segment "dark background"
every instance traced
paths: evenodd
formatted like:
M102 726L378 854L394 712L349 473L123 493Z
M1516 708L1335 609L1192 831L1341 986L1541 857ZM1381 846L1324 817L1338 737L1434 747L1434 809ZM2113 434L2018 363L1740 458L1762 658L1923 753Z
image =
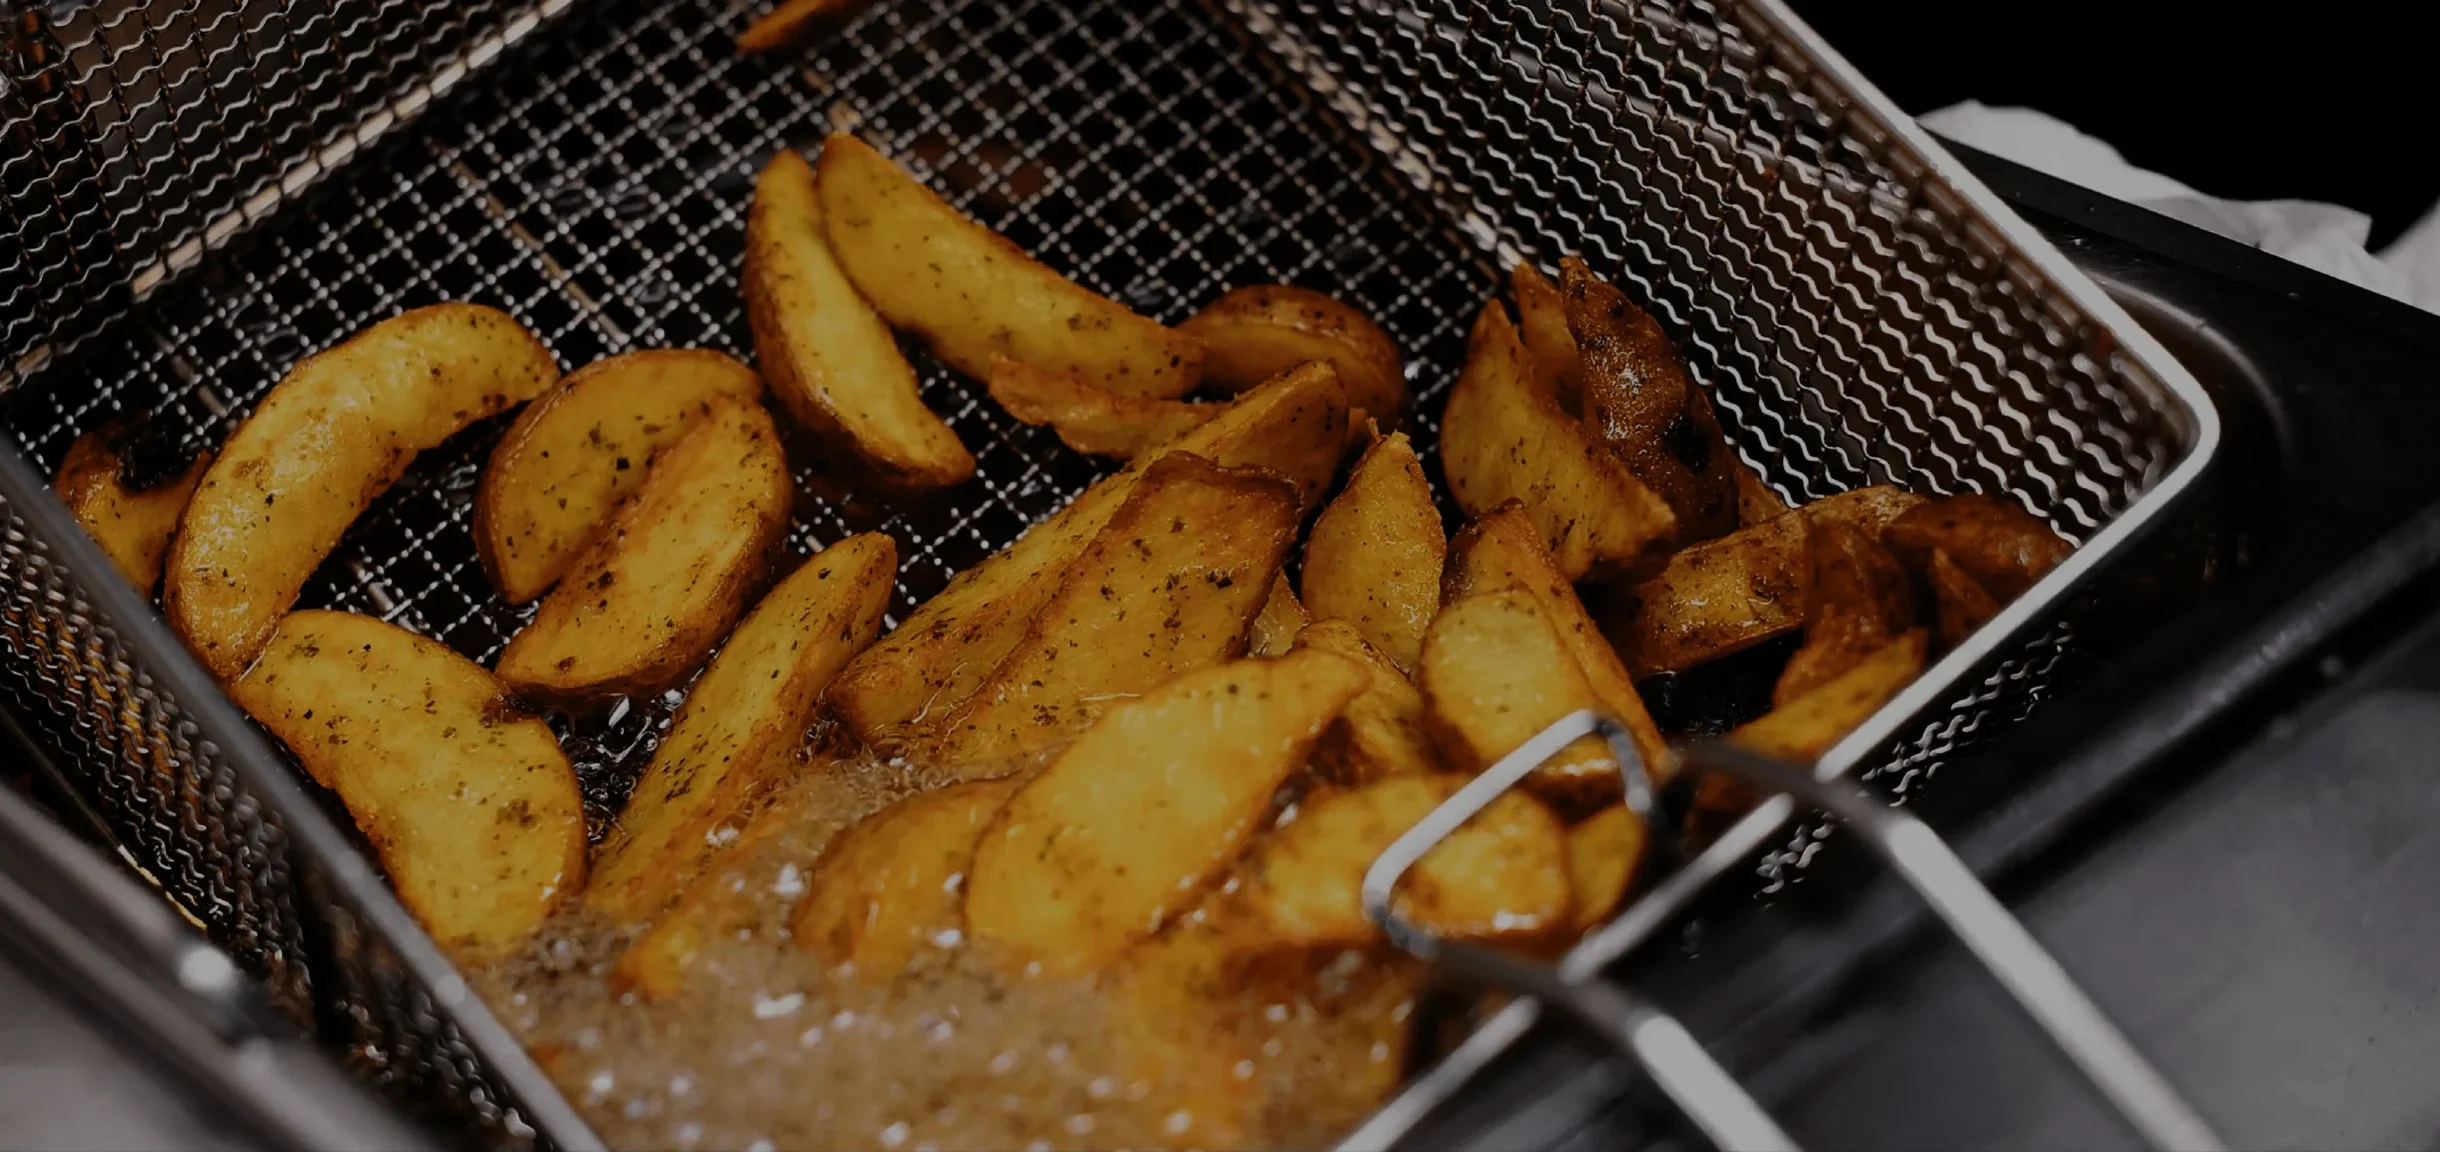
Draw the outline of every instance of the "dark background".
M2111 143L2134 164L2169 175L2208 194L2235 199L2309 199L2339 203L2371 215L2375 251L2416 221L2440 196L2440 169L2432 127L2440 107L2440 61L2432 40L2398 20L2414 6L2340 3L2265 6L2087 0L1792 0L1792 6L1907 112L1918 114L1966 99L2037 108Z

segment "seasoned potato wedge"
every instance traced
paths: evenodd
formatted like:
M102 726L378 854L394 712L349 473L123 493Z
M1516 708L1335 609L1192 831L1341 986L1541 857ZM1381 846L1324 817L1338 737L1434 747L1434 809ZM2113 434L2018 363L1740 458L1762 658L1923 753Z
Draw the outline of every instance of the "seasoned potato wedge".
M1984 495L1972 494L1940 498L1914 507L1887 523L1881 537L1893 552L1922 568L1933 549L1945 551L1954 564L2003 604L2014 600L2071 553L2073 546L2044 523L2013 502Z
M1458 504L1470 515L1484 515L1512 497L1523 501L1539 526L1552 556L1571 580L1598 568L1629 565L1678 531L1670 507L1634 477L1576 421L1534 387L1530 363L1503 306L1496 300L1487 303L1473 330L1467 360L1442 417L1441 455L1444 475Z
M1193 389L1201 377L1205 349L1200 337L1163 326L1077 284L1034 260L1013 243L962 215L864 142L844 133L833 133L818 158L818 188L833 254L859 291L892 326L920 334L940 358L971 377L987 379L991 354L999 353L1041 368L1069 373L1091 386L1122 395L1175 398Z
M619 922L635 922L655 916L692 882L705 864L715 830L741 819L776 781L752 769L764 764L788 766L793 760L768 758L773 751L793 751L811 721L822 692L844 664L875 637L893 589L897 549L889 536L866 534L845 539L808 560L755 605L690 692L602 846L586 902L589 909Z
M1937 637L1944 646L1953 648L1999 613L2003 605L1991 592L1953 560L1945 550L1933 548L1924 562L1924 574L1934 598Z
M796 42L814 25L843 21L868 5L871 0L783 0L773 10L757 19L736 37L736 47L741 53L754 54L785 47Z
M1395 840L1467 783L1463 776L1435 774L1392 777L1352 790L1328 790L1306 797L1290 822L1261 839L1239 872L1240 886L1221 914L1227 930L1271 947L1358 947L1381 938L1363 912L1361 894L1365 872ZM1417 862L1401 884L1395 906L1402 916L1447 939L1538 943L1572 923L1573 900L1566 830L1548 808L1528 795L1512 792L1501 797Z
M1515 590L1477 593L1452 602L1443 609L1426 639L1417 682L1444 757L1460 771L1475 772L1486 768L1554 722L1579 709L1603 708L1549 616L1530 592ZM1529 787L1547 798L1570 807L1589 807L1617 797L1621 786L1618 766L1604 741L1589 735L1569 745L1526 779Z
M1348 705L1344 714L1326 733L1314 753L1315 766L1328 779L1352 786L1388 776L1439 771L1441 767L1425 728L1423 699L1403 672L1365 640L1350 622L1330 619L1307 626L1297 637L1296 646L1330 652L1363 665L1372 676L1368 688Z
M1569 324L1579 352L1585 420L1627 469L1669 505L1677 520L1677 541L1682 544L1714 538L1737 528L1738 504L1733 455L1728 449L1706 392L1690 378L1682 359L1657 322L1608 283L1593 275L1580 259L1569 257L1561 262L1561 279Z
M1754 469L1732 454L1731 466L1737 490L1739 527L1750 527L1775 518L1789 511L1790 507L1782 497L1764 481Z
M1305 607L1318 619L1344 619L1354 624L1365 638L1404 672L1414 667L1425 631L1438 607L1440 574L1445 558L1446 534L1428 484L1410 443L1402 433L1377 439L1352 471L1345 488L1321 513L1308 539L1302 576Z
M1831 681L1730 732L1727 739L1741 747L1796 763L1810 763L1882 707L1921 672L1927 651L1927 638L1920 628L1898 638Z
M936 946L961 923L957 894L985 829L997 818L1020 782L1012 779L968 782L907 798L835 837L812 868L809 891L792 916L792 937L797 945L834 966L851 965L854 977L873 982L894 978L919 949Z
M776 431L763 409L721 396L690 432L654 458L645 481L619 508L605 533L542 603L532 621L512 638L498 660L498 674L521 693L554 700L661 691L690 675L738 617L785 529L793 490Z
M496 589L510 603L523 603L546 592L605 531L619 503L642 483L653 455L670 446L705 413L716 395L753 403L762 395L762 381L750 370L720 352L698 349L660 349L628 353L598 361L566 377L561 385L524 409L494 450L483 471L475 505L474 532L480 558Z
M1295 644L1299 635L1310 622L1309 615L1283 572L1274 578L1268 596L1248 631L1247 655L1271 658L1283 655Z
M1574 926L1580 934L1608 920L1620 907L1635 878L1646 840L1643 822L1621 803L1607 806L1566 831L1567 852L1574 899Z
M1061 511L1037 524L1009 547L956 577L843 673L830 698L844 720L868 745L894 746L924 727L935 727L949 711L967 699L1013 650L1043 605L1060 586L1060 577L1108 522L1153 461L1148 457L1093 485ZM1346 406L1332 368L1318 364L1301 366L1227 405L1222 414L1161 450L1198 454L1224 467L1266 467L1297 483L1307 506L1315 501L1335 470L1346 439Z
M349 525L402 474L415 455L471 424L541 394L559 378L550 352L512 318L491 308L454 302L404 312L297 364L234 431L190 500L166 563L165 615L205 666L225 681L242 674Z
M1555 399L1563 411L1580 416L1582 409L1580 352L1568 324L1565 301L1556 285L1531 264L1521 262L1512 269L1511 286L1518 305L1518 327L1531 364L1533 381L1540 392Z
M969 776L997 775L1020 767L1019 759L1080 730L1114 701L1154 690L1179 676L1237 658L1296 532L1298 507L1294 485L1262 471L1222 469L1197 455L1165 455L1145 472L1126 502L1065 575L1057 590L1035 615L1023 638L978 690L948 716L928 749L935 760Z
M441 945L461 957L493 956L519 942L584 883L586 832L577 779L548 725L515 709L490 673L445 646L368 616L303 610L285 617L259 658L229 689L232 699L288 746L313 778L336 793L378 853L403 903Z
M1603 621L1605 631L1631 673L1638 677L1687 668L1797 629L1805 619L1810 572L1803 551L1809 525L1833 522L1848 524L1872 535L1921 499L1892 487L1876 486L1851 491L1808 504L1787 515L1675 553L1662 570L1625 593Z
M969 478L976 461L950 428L923 404L916 377L887 326L857 292L833 258L813 170L793 149L781 148L759 176L746 225L742 286L759 366L785 410L826 443L851 455L873 479L900 490L945 487Z
M176 471L164 472L144 456L157 452L146 445L142 426L112 424L88 433L70 445L54 481L55 492L119 573L140 592L149 595L160 582L164 557L189 501L214 457L208 450Z
M1229 865L1255 831L1279 786L1300 767L1310 746L1368 680L1361 667L1328 653L1304 649L1277 660L1241 660L1183 677L1139 700L1115 707L1015 795L979 845L967 885L965 918L969 934L1018 965L1037 965L1048 976L1074 975L1101 969L1168 917L1198 900L1202 886Z
M1038 368L995 353L991 360L988 388L992 398L1016 419L1032 426L1049 426L1070 449L1087 454L1128 460L1151 448L1166 444L1207 422L1222 410L1222 406L1124 395L1098 389L1064 373Z
M699 972L709 968L722 945L765 925L772 913L803 881L803 872L784 856L788 836L827 817L833 797L813 788L783 788L746 820L735 839L717 853L673 905L619 955L608 978L618 991L632 991L648 1001L671 997ZM793 759L793 749L767 752L765 757ZM761 766L756 773L775 775L780 770ZM792 773L800 767L790 763L785 769Z
M1888 644L1914 625L1914 586L1903 566L1876 538L1849 524L1826 520L1809 526L1805 548L1810 580L1805 641L1786 666L1774 689L1774 705L1783 705L1833 679Z
M1362 312L1322 293L1284 285L1255 285L1229 291L1181 325L1181 331L1200 337L1207 347L1203 378L1210 384L1229 391L1243 391L1301 363L1322 359L1336 368L1352 409L1364 411L1386 426L1394 426L1404 406L1407 389L1401 355L1393 340Z

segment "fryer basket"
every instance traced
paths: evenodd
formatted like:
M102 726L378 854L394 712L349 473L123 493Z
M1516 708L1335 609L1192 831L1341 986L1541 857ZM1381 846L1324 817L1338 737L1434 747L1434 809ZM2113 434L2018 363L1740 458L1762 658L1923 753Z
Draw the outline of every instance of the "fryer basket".
M959 206L1089 286L1173 323L1231 286L1290 281L1343 296L1379 320L1409 356L1413 430L1430 464L1439 402L1461 362L1467 323L1511 262L1579 252L1660 317L1714 397L1736 449L1783 494L1802 501L1872 482L2010 494L2083 545L2072 559L1825 760L1825 775L1865 768L1908 786L1960 746L2024 715L2071 636L2056 622L2060 596L2181 492L2210 460L2217 423L2199 388L2151 339L1774 3L1405 0L884 0L797 51L740 59L729 41L755 13L722 0L413 4L400 0L110 0L40 6L0 0L0 172L11 231L0 232L1 691L69 766L127 855L328 1042L437 1123L499 1141L585 1146L592 1136L392 899L337 812L236 712L49 494L41 478L74 437L117 415L149 416L194 448L213 445L292 362L402 308L456 298L503 306L572 367L630 348L694 345L751 355L736 275L751 178L770 151L857 130ZM840 491L804 453L790 548L799 555L858 530L890 531L904 554L893 620L1104 471L1000 412L979 386L916 354L925 397L978 456L973 483L899 506ZM380 614L487 663L530 614L491 595L467 531L474 480L504 421L491 421L424 455L349 533L300 604ZM597 834L668 724L675 693L552 720L578 767Z

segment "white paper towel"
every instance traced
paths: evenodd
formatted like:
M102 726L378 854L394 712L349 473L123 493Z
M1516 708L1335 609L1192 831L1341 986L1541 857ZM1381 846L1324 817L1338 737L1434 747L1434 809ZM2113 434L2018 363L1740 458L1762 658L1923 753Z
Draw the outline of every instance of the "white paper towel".
M2366 249L2371 222L2363 213L2336 205L2298 200L2236 201L2213 198L2174 180L2129 164L2112 146L2048 115L2026 108L1992 107L1969 101L1926 114L1919 120L1925 127L1978 149L2048 173L2112 197L2132 202L2433 312L2440 312L2440 206L2433 210L2377 256Z

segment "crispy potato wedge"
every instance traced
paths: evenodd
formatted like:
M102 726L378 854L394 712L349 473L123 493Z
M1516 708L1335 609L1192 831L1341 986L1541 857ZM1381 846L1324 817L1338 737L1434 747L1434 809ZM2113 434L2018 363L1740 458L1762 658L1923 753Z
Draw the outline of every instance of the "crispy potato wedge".
M874 639L891 596L897 560L895 544L888 535L864 534L841 541L808 560L758 603L696 682L601 847L586 907L617 922L636 922L656 916L695 879L708 860L714 831L742 819L778 781L752 769L762 765L793 766L793 758L769 759L773 751L794 752L828 683L853 655Z
M1518 326L1532 369L1532 378L1539 392L1554 399L1562 410L1576 416L1582 413L1581 362L1575 338L1568 326L1565 301L1557 286L1531 264L1521 262L1512 269L1511 286L1518 305Z
M461 957L494 956L520 942L585 883L586 828L576 776L547 724L516 709L492 675L445 646L370 617L323 610L288 614L247 674L229 686L231 698L287 745L315 780L336 792L378 854L403 903L443 947Z
M1360 894L1365 874L1384 850L1467 782L1461 775L1432 774L1391 777L1351 790L1326 790L1306 797L1291 820L1262 839L1239 871L1239 887L1221 914L1231 933L1252 935L1265 947L1354 947L1379 941L1381 932L1364 916ZM1401 915L1447 939L1538 943L1572 924L1573 898L1565 828L1546 806L1526 794L1504 794L1415 864L1400 887L1396 904Z
M792 149L782 147L759 175L747 220L742 284L758 364L784 409L826 443L851 455L874 480L897 489L930 489L959 483L973 475L975 460L953 431L921 401L918 381L888 327L856 291L833 257L812 167Z
M1621 803L1606 807L1567 830L1566 845L1574 902L1574 927L1579 934L1607 921L1620 907L1627 892L1632 888L1647 839L1642 821Z
M1122 395L1098 389L1064 373L1038 368L995 353L991 360L988 388L993 399L1019 421L1032 426L1050 426L1069 449L1090 455L1131 459L1148 449L1166 444L1207 422L1223 409L1218 405Z
M1314 752L1314 764L1325 778L1347 785L1357 785L1388 776L1434 772L1442 769L1425 728L1423 699L1405 675L1345 620L1326 620L1305 627L1295 640L1298 647L1330 652L1365 666L1372 679L1365 691L1349 703L1343 716L1331 726Z
M1889 522L1880 535L1891 550L1920 568L1927 564L1930 551L1945 550L1954 564L2003 604L2013 601L2072 552L2074 546L2056 534L2050 526L2011 501L1975 494L1944 497L1914 507Z
M735 39L736 48L741 53L754 54L786 47L797 42L812 28L818 25L841 22L867 6L871 0L783 0L773 10L758 18Z
M1556 562L1572 581L1597 568L1622 568L1671 538L1678 531L1671 508L1640 482L1578 423L1533 386L1531 365L1502 304L1488 301L1472 332L1467 361L1443 411L1440 448L1444 475L1456 500L1469 515L1481 516L1513 497L1524 501Z
M834 798L814 788L783 788L747 819L734 840L716 854L678 900L620 954L608 977L614 991L632 991L649 1002L673 996L700 972L714 969L722 946L767 925L776 906L782 905L805 880L801 867L784 857L787 836L828 816ZM755 772L766 775L795 774L802 766L790 763L784 767L757 767ZM768 751L765 758L794 760L793 748Z
M1943 646L1953 648L1999 613L2003 605L1991 592L1953 560L1945 550L1933 548L1924 563L1924 574L1934 598L1937 636Z
M1785 667L1774 688L1773 705L1783 705L1826 683L1893 641L1915 624L1914 584L1897 559L1872 536L1849 524L1826 520L1809 526L1805 548L1810 580L1804 642Z
M1257 285L1234 289L1205 307L1179 329L1202 339L1207 350L1203 371L1205 382L1227 391L1242 391L1307 361L1324 360L1336 368L1352 409L1364 411L1386 426L1395 426L1408 392L1401 356L1395 342L1363 312L1323 293L1284 285Z
M159 453L146 443L143 425L105 425L77 439L64 456L53 485L57 495L128 583L148 596L161 581L163 560L190 499L214 459L207 450L177 471L165 472L145 456Z
M1024 637L976 692L948 716L927 750L935 761L969 775L998 775L1022 766L1018 760L1082 729L1116 700L1149 692L1181 676L1243 656L1249 633L1296 532L1298 507L1294 486L1264 471L1223 469L1193 454L1166 455L1147 470L1124 505L1063 577L1058 589L1035 615Z
M964 216L867 144L845 133L833 133L817 161L817 184L832 251L858 290L893 327L919 333L943 361L976 379L986 379L994 352L1045 369L1069 373L1089 385L1122 395L1175 399L1192 389L1201 378L1205 353L1202 339L1145 318L1038 263L1010 241Z
M1519 589L1474 593L1446 605L1427 636L1417 682L1444 758L1460 771L1479 772L1574 710L1603 708L1555 625L1533 594ZM1604 741L1589 735L1569 745L1526 779L1537 794L1572 808L1588 808L1618 797L1621 786L1618 766Z
M1924 631L1913 629L1831 681L1730 732L1726 739L1742 747L1794 763L1811 763L1890 700L1922 671L1928 646Z
M1274 577L1268 596L1248 631L1247 655L1270 658L1284 655L1296 642L1299 635L1310 622L1310 616L1297 597L1286 576L1282 573Z
M236 678L262 649L310 576L335 547L346 528L401 475L415 456L465 427L543 393L559 378L551 353L510 316L483 306L453 302L404 312L296 365L234 431L190 500L166 563L165 615L205 666L224 680Z
M1361 667L1323 651L1301 650L1277 660L1238 661L1192 674L1111 711L1016 794L979 845L967 886L965 916L968 933L1013 961L1055 977L1099 970L1200 896L1201 888L1234 860L1272 803L1273 793L1302 765L1306 751L1369 679Z
M665 690L695 671L741 613L785 530L793 491L776 430L762 408L720 396L695 427L653 459L646 480L619 508L605 533L540 605L532 621L512 638L498 659L497 674L521 693L548 699L578 699Z
M1153 461L1147 457L1088 488L1064 509L1037 524L1007 548L959 575L846 670L830 695L843 720L868 744L890 748L939 720L974 692L1016 646L1037 613L1059 586L1061 576L1116 512ZM1190 452L1227 467L1264 467L1296 482L1308 507L1329 482L1346 441L1347 409L1333 370L1323 363L1301 366L1228 404L1220 415L1155 453Z
M1630 730L1650 772L1664 780L1674 765L1667 746L1624 665L1568 581L1552 560L1523 505L1512 501L1465 526L1453 540L1443 582L1443 598L1453 600L1479 592L1516 590L1533 596L1547 619L1551 621L1604 712Z
M1809 525L1832 522L1846 523L1872 535L1922 499L1895 488L1875 485L1804 505L1790 514L1675 553L1661 571L1626 592L1603 621L1605 632L1633 676L1680 670L1795 630L1805 622L1810 578L1804 547Z
M1738 497L1731 453L1704 390L1690 378L1682 358L1656 321L1611 285L1592 274L1580 259L1569 257L1561 261L1561 278L1568 322L1578 348L1585 421L1632 474L1664 500L1676 516L1678 544L1718 537L1737 528Z
M653 455L670 446L705 413L716 395L754 403L763 393L760 377L722 353L701 349L660 349L626 353L596 362L566 377L558 387L524 409L493 451L483 471L475 505L474 532L480 558L496 589L510 603L523 603L547 592L605 531L619 503L642 483Z
M907 798L833 838L813 867L808 894L792 915L792 937L797 945L833 966L849 966L854 978L883 982L898 975L921 948L941 946L944 933L954 933L961 923L958 893L984 831L997 818L1021 782L1011 779L967 782Z
M1447 536L1419 462L1404 433L1377 438L1351 472L1345 489L1321 512L1308 539L1302 576L1305 605L1319 619L1347 619L1403 672L1414 669L1423 635L1438 607L1440 575L1445 558Z
M1731 452L1731 462L1737 493L1739 527L1751 527L1789 512L1790 507L1777 491L1771 488L1755 470Z

